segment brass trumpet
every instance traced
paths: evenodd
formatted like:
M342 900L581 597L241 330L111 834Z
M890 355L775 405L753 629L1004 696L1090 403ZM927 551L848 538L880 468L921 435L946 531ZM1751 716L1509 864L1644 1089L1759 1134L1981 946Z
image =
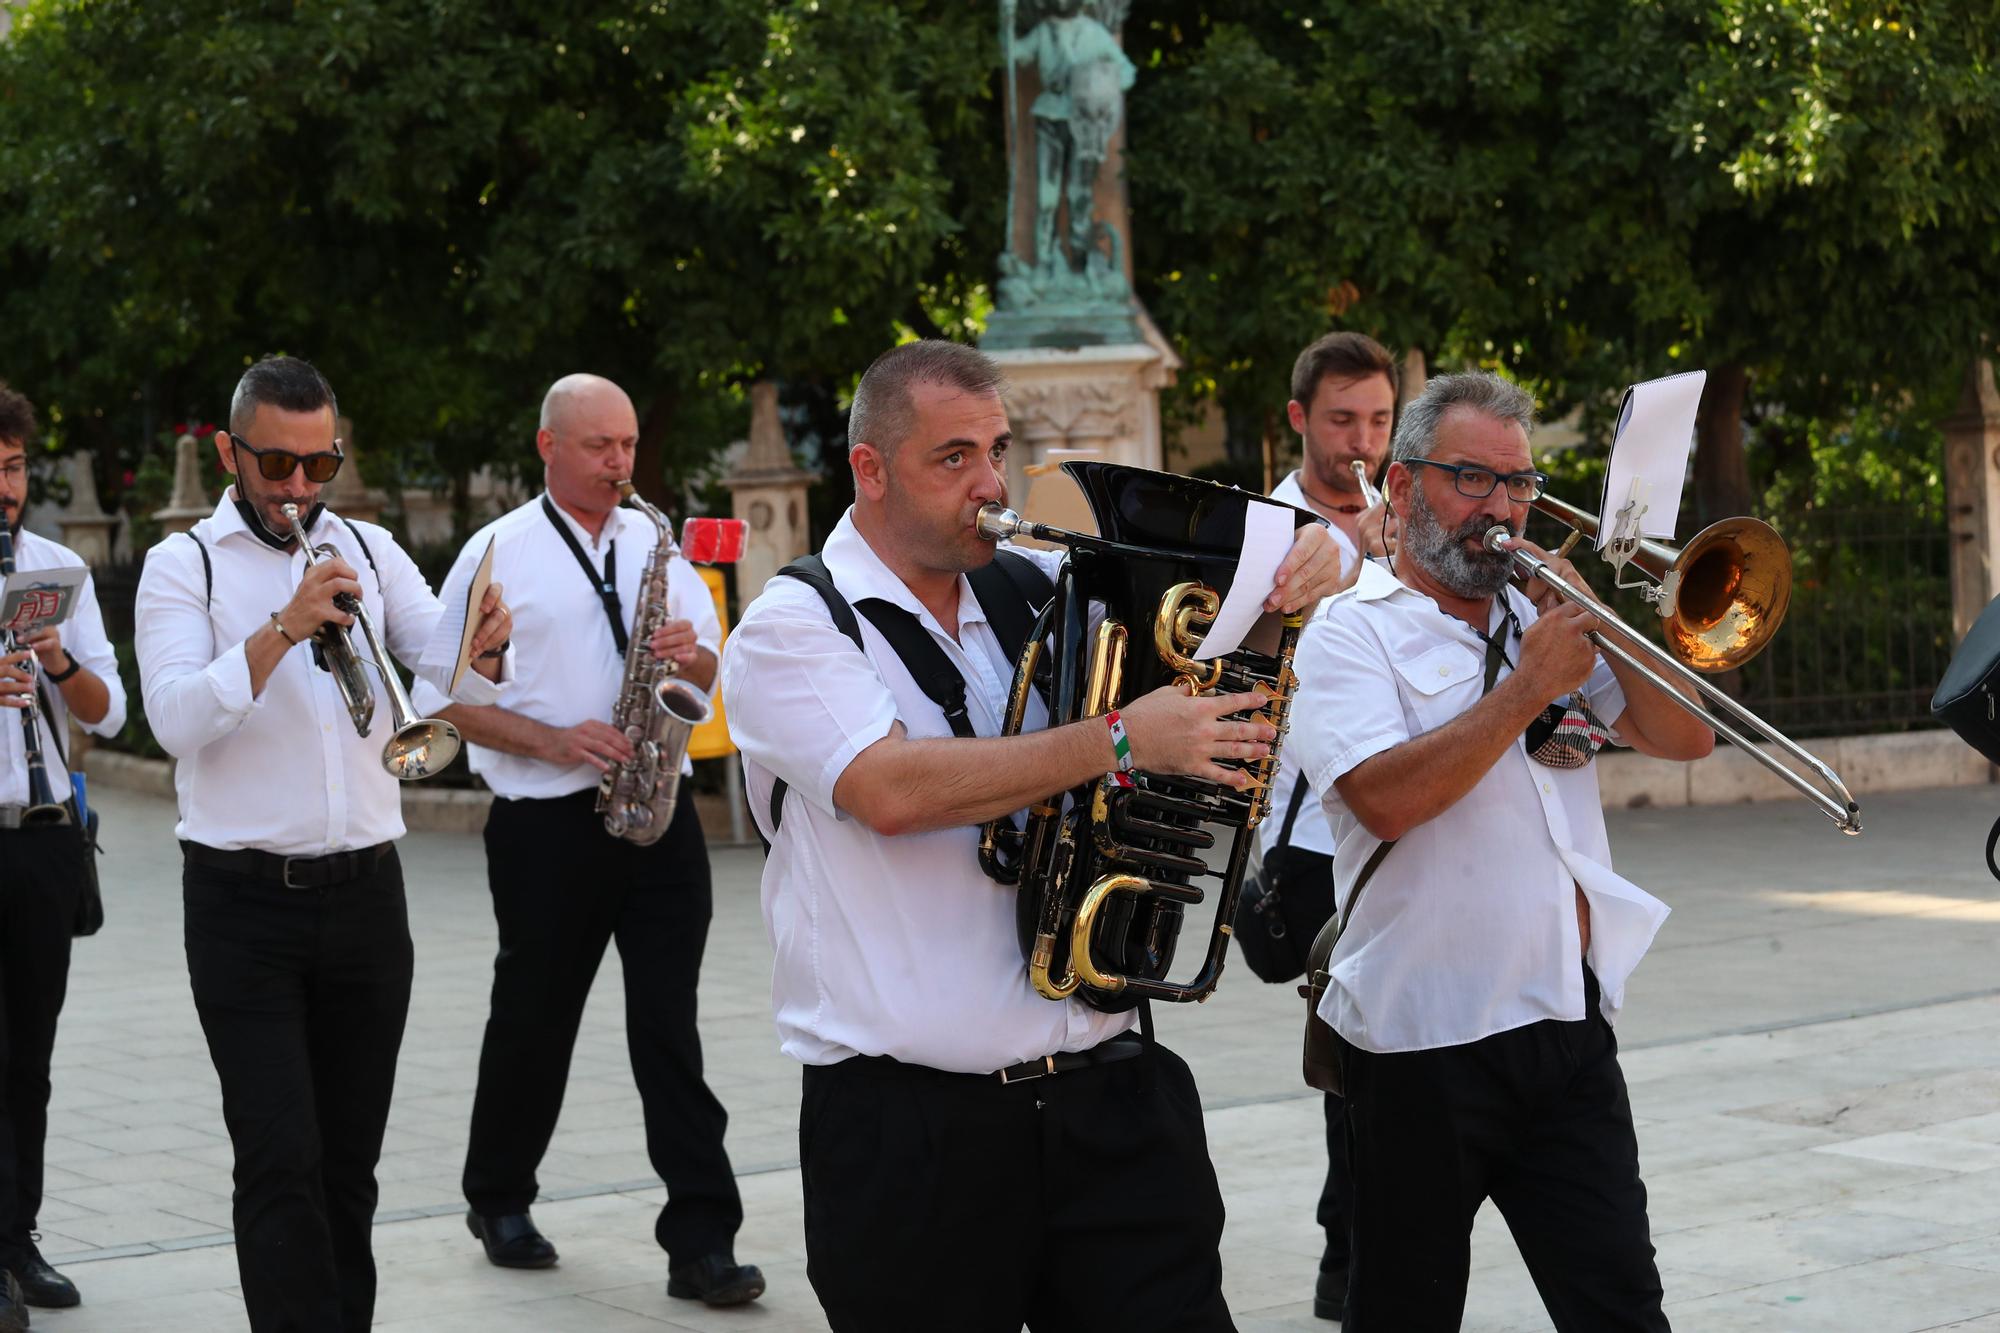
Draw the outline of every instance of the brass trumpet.
M442 719L418 717L362 600L343 593L334 599L339 609L353 616L366 642L368 655L357 653L348 629L328 622L312 635L323 665L332 676L359 736L368 737L375 709L375 698L363 665L373 665L382 678L390 706L392 733L382 753L383 768L401 781L413 781L431 776L448 766L458 753L462 742L454 725ZM300 522L298 507L288 503L281 507L309 566L338 553L331 547L313 548Z
M1565 600L1590 610L1603 627L1588 634L1599 650L1637 672L1672 701L1813 802L1846 834L1859 834L1858 804L1833 769L1722 691L1705 674L1735 669L1755 656L1769 642L1787 610L1791 581L1789 553L1775 531L1755 518L1722 519L1702 531L1682 549L1650 540L1624 539L1607 548L1607 558L1621 568L1628 562L1656 581L1644 593L1659 610L1671 652L1661 649L1526 549L1511 550L1516 572L1524 580L1540 578ZM1545 496L1534 507L1574 530L1559 552L1565 555L1579 537L1594 537L1600 526L1596 515ZM1486 549L1502 553L1514 533L1498 524L1484 535ZM1691 700L1673 685L1677 679L1692 686L1701 699ZM1791 762L1781 762L1755 743L1760 737Z

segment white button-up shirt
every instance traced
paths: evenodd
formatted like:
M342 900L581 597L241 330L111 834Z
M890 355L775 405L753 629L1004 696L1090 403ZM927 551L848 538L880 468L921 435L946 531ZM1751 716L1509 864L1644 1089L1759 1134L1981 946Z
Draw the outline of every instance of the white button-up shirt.
M96 723L78 723L95 736L115 736L126 721L127 701L114 654L104 628L92 578L86 577L69 617L58 627L61 641L77 664L101 678L110 699L106 715ZM66 800L70 793L62 762L69 752L68 711L59 686L48 683L45 670L37 663L33 666L52 715L40 714L39 741L55 799ZM10 708L0 715L0 804L17 805L27 802L26 731ZM16 570L22 572L60 568L84 568L84 562L70 548L23 529L14 538ZM60 748L52 742L55 736L61 736Z
M277 550L248 530L230 491L193 530L213 565L213 594L208 594L201 551L187 535L172 534L149 551L137 594L136 645L146 715L159 744L178 759L175 776L180 815L176 837L223 849L254 848L285 855L315 856L394 840L404 834L399 783L380 762L391 729L387 693L373 668L363 666L376 700L369 738L359 737L330 673L316 667L308 644L287 650L259 694L253 695L244 643L290 601L307 569L303 552ZM364 605L394 658L415 666L443 610L419 570L385 528L358 522L368 554L346 522L325 510L308 535L315 546L331 545L358 574ZM498 702L501 688L468 669L457 696L464 703ZM368 650L357 623L351 636L359 657ZM502 659L502 680L511 679L511 652Z
M841 632L817 592L797 579L776 576L745 612L723 655L722 691L732 736L742 753L751 810L769 839L769 798L776 775L790 784L762 881L763 910L776 953L772 996L783 1051L806 1064L832 1064L857 1054L882 1055L951 1072L984 1073L1058 1052L1088 1049L1133 1024L1132 1014L1103 1015L1077 1000L1051 1002L1031 990L1015 932L1015 889L988 880L977 865L978 828L968 826L883 838L834 806L833 789L849 762L901 721L911 739L950 737L941 709L926 696L870 621L857 613L866 653ZM959 635L954 641L855 528L850 510L824 545L823 558L848 603L878 597L915 614L966 680L968 716L979 736L998 736L1014 669L966 581L959 579ZM1048 718L1039 695L1032 692L1023 730L1042 729ZM1022 550L1053 576L1063 553Z
M592 718L610 723L623 679L625 657L617 647L602 600L537 498L489 523L468 542L445 581L447 588L466 587L490 540L494 549L493 579L501 584L512 616L518 675L504 703L509 711L560 729ZM622 622L629 636L637 609L645 566L658 541L658 530L643 514L623 506L610 512L596 538L558 505L551 506L591 561L598 580L615 543L614 577ZM469 746L469 765L497 795L513 799L558 797L599 786L600 772L586 762L567 767L474 744ZM669 615L692 622L699 645L720 655L721 627L708 586L690 563L676 555L667 567ZM426 713L446 705L443 693L422 681L412 697Z
M1450 810L1407 832L1385 856L1367 885L1336 949L1321 1015L1355 1046L1379 1053L1460 1045L1544 1019L1584 1018L1575 889L1581 887L1592 915L1589 961L1601 984L1603 1013L1615 1017L1630 975L1667 915L1666 906L1612 871L1594 766L1554 770L1530 759L1518 736L1496 764ZM1449 723L1481 700L1486 647L1472 629L1371 561L1354 588L1331 599L1305 633L1296 661L1301 685L1289 742L1323 804L1336 836L1336 901L1346 913L1357 875L1379 845L1341 798L1334 781L1375 755ZM1601 657L1583 691L1597 715L1614 725L1625 709L1624 693ZM1505 594L1524 630L1538 614L1526 597L1510 587ZM1520 639L1509 637L1506 661L1519 662ZM1496 598L1493 626L1505 624Z
M1259 825L1260 849L1268 856L1277 845L1299 781L1300 768L1296 750L1288 743L1280 749L1278 770L1273 780L1271 815ZM1291 848L1331 856L1336 851L1332 830L1322 809L1309 790L1300 805L1288 843ZM1271 491L1271 498L1311 512L1315 512L1299 481L1299 472L1295 469ZM1341 571L1344 577L1361 557L1356 544L1337 524L1327 523L1327 530L1341 554ZM1298 716L1295 704L1291 726L1298 726Z

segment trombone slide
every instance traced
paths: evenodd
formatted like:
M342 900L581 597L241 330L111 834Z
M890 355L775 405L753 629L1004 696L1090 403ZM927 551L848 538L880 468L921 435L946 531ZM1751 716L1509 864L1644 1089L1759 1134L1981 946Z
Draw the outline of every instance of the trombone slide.
M1600 651L1634 670L1676 704L1812 801L1847 835L1861 833L1857 803L1834 770L1677 659L1616 618L1590 596L1553 571L1548 562L1518 546L1510 551L1517 571L1525 579L1541 579L1567 601L1593 611L1603 628L1587 634ZM1716 710L1767 739L1768 743L1815 777L1820 786L1764 750L1753 738L1717 715ZM1506 553L1514 532L1503 525L1487 531L1484 542L1488 550ZM1676 679L1692 686L1701 699L1690 699L1675 686Z

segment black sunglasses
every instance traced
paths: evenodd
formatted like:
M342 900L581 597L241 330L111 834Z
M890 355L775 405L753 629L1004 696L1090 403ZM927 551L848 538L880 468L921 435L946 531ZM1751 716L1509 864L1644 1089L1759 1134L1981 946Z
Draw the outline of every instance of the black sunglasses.
M1486 498L1498 487L1504 485L1510 501L1524 504L1533 502L1545 493L1549 480L1548 475L1538 471L1498 474L1490 469L1474 466L1445 463L1423 458L1402 459L1406 466L1428 466L1453 473L1457 492L1469 498Z
M259 474L266 479L280 482L290 477L295 469L303 465L307 479L317 485L332 481L344 461L344 454L339 452L340 440L334 439L334 452L323 452L302 456L276 449L260 449L225 431L233 446L256 459Z

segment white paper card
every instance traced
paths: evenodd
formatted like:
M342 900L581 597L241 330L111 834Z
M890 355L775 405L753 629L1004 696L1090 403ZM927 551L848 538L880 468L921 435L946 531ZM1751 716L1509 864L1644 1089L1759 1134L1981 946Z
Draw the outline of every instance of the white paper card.
M478 624L476 609L491 581L494 556L493 540L489 538L488 545L480 560L463 575L448 576L439 598L443 611L419 659L419 665L435 676L442 675L450 682L450 689L455 691L469 665L471 643Z
M1295 511L1289 507L1252 500L1246 509L1243 544L1236 572L1216 618L1193 657L1202 662L1235 650L1263 612L1263 604L1273 590L1277 571L1294 542Z
M1618 512L1632 499L1635 482L1646 510L1640 520L1639 536L1664 540L1674 539L1682 489L1693 444L1696 417L1706 376L1703 369L1630 386L1626 392L1606 474L1596 546L1601 552L1615 533Z
M77 600L78 592L88 575L86 568L71 566L17 572L6 579L0 601L0 628L22 636L66 621Z

